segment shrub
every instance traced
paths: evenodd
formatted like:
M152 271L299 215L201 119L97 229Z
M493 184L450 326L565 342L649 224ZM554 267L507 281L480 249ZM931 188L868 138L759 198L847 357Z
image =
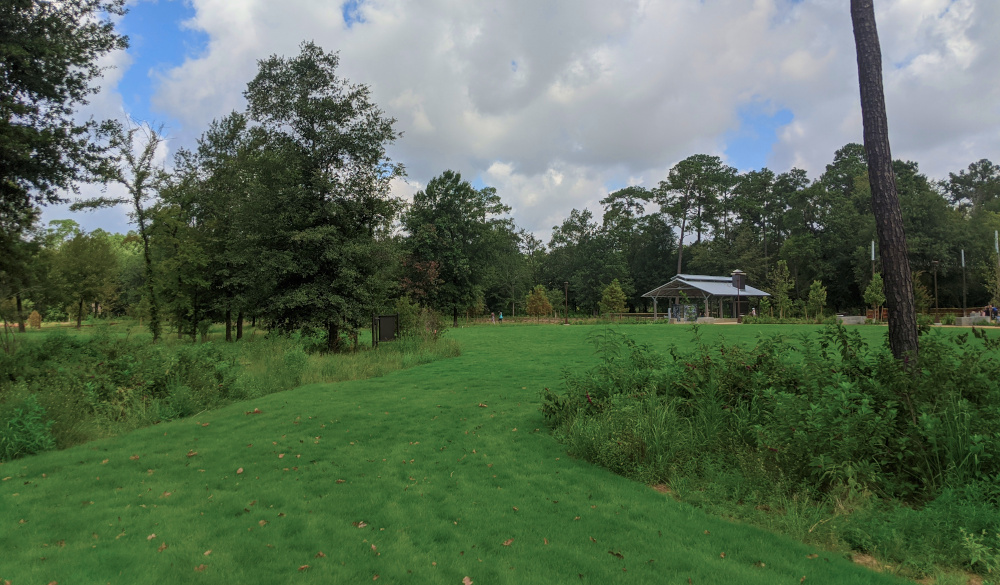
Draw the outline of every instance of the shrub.
M45 410L39 403L37 397L29 395L18 404L11 404L0 406L0 462L9 461L22 456L38 453L55 447L55 442L50 432L51 422L45 422Z
M41 329L42 318L40 314L37 310L33 310L29 316L28 322L30 327L34 329Z

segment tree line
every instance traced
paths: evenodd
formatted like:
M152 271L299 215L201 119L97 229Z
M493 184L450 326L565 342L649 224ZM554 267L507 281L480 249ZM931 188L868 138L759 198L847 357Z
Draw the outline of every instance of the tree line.
M83 40L67 47L66 68L40 68L31 76L4 75L4 122L0 123L0 180L0 291L11 321L34 309L49 319L128 313L144 320L158 339L167 328L192 337L211 322L226 322L226 339L239 339L245 319L259 319L279 329L323 331L332 351L366 325L372 313L391 310L402 299L438 310L454 320L501 311L524 313L528 305L561 308L567 287L571 311L595 313L608 308L607 288L621 291L627 311L648 311L650 302L640 296L680 273L726 275L736 268L748 273L749 283L788 291L788 312L807 313L811 289L818 280L827 289L826 306L839 311L861 310L865 290L880 267L869 258L876 230L864 147L845 144L815 180L800 168L778 173L766 168L741 173L717 156L697 154L678 162L655 187L629 186L606 195L597 211L573 209L546 243L514 223L508 207L493 187L476 188L454 171L443 170L407 203L391 195L390 183L406 173L401 164L388 158L387 148L400 137L392 120L372 100L369 88L338 77L339 55L306 41L297 56L264 58L245 89L246 107L211 123L192 149L179 149L169 168L155 161L164 138L159 130L129 121L79 124L70 114L84 102L100 72L78 66L126 44L107 20L86 19L91 28L71 32ZM992 235L1000 226L1000 167L985 158L938 181L924 176L915 162L893 161L919 308L929 309L934 276L940 306L961 306L966 288L969 307L998 301L997 261ZM71 221L38 226L39 206L60 201L83 180L119 184L123 196L77 200L74 209L125 205L136 229L126 235L81 232ZM122 3L77 0L57 5L24 1L3 17L5 29L38 22L121 11ZM55 152L45 167L17 157L27 149ZM3 70L19 72L19 52L0 48ZM57 95L45 88L60 83L79 90ZM68 32L41 29L35 33L49 39ZM959 259L963 251L967 264L965 290Z

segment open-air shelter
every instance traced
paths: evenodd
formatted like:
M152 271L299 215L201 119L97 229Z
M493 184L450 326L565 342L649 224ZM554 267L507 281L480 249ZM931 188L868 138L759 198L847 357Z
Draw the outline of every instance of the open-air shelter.
M711 305L718 301L718 314L721 318L723 311L723 303L728 300L732 303L734 317L745 312L738 310L738 303L750 297L766 297L771 295L765 292L745 284L745 274L737 270L732 276L719 276L678 274L667 283L642 295L645 298L652 298L654 318L657 318L657 306L660 299L670 299L672 308L695 304L703 304L704 313L699 309L700 316L711 316ZM671 315L671 317L680 318L685 316Z

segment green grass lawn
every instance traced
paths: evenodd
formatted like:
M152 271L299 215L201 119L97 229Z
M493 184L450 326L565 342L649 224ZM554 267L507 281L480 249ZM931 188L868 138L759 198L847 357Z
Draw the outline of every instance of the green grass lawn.
M562 368L584 367L594 355L585 335L600 326L504 326L457 329L447 335L462 344L462 355L363 381L312 385L63 451L0 464L0 582L23 583L336 583L357 582L462 583L466 576L475 583L801 583L892 583L904 581L859 567L840 556L747 526L728 523L644 486L573 458L546 431L539 409L539 389L560 386ZM661 348L691 339L686 327L674 326L623 326L635 338ZM752 340L757 331L802 331L802 326L716 327L703 327L706 338L722 335L730 342ZM877 342L885 329L869 327L863 333Z

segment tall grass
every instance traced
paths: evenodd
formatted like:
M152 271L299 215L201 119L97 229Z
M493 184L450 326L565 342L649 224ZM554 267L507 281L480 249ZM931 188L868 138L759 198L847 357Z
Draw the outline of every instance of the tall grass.
M26 336L17 353L0 357L0 461L58 446L62 448L103 437L113 436L163 421L182 418L237 401L260 397L310 383L365 379L460 354L455 341L411 338L343 354L308 354L308 340L293 336L251 335L236 343L171 340L153 346L146 335L133 336L127 328L97 327L87 335L61 330Z

